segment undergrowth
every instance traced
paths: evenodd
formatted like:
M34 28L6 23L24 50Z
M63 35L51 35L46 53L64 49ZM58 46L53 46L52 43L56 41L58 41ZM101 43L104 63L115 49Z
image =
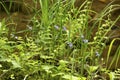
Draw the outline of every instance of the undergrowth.
M116 64L118 63L120 54L120 45L118 48L116 52L117 58L114 58L113 58L113 62L110 63L110 66L106 65L106 67L103 66L104 63L109 64L108 62L111 50L113 44L116 40L120 40L120 38L116 38L112 40L106 57L106 61L103 59L102 61L102 56L103 50L106 46L106 44L110 37L105 35L107 35L107 34L115 24L119 17L114 21L113 22L110 18L110 13L114 10L113 6L107 6L96 19L92 22L92 18L90 15L91 13L96 14L98 14L97 13L91 10L91 8L92 2L87 0L78 8L77 9L74 5L75 0L59 0L55 1L51 0L39 0L38 2L40 5L41 9L39 10L33 10L35 11L34 15L31 19L32 24L32 28L29 30L25 30L31 32L31 36L26 36L26 37L25 41L22 37L17 37L15 41L13 40L9 40L7 37L9 30L6 26L7 26L6 19L3 19L0 23L0 76L0 80L99 80L97 79L105 80L108 78L111 80L120 78L120 71L119 69L113 72L109 70L111 66L114 62L117 59ZM7 10L2 2L0 2L5 9L6 13L9 14L9 10ZM92 32L96 30L94 33Z

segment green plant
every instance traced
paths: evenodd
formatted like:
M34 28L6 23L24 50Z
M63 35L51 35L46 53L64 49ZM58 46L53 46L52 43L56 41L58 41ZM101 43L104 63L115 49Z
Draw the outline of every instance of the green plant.
M26 37L26 41L20 37L17 38L16 41L9 41L7 37L6 37L8 33L8 29L6 27L7 25L4 18L2 22L0 22L0 43L1 41L0 48L0 79L3 80L10 80L14 79L19 80L23 79L26 80L59 80L84 80L105 79L106 76L103 76L102 73L108 74L111 80L115 78L115 76L118 77L119 71L117 71L116 75L114 72L110 72L106 69L102 67L102 63L100 63L101 55L104 49L109 38L109 36L106 36L113 26L119 18L114 21L113 22L110 18L110 14L113 10L114 9L110 6L108 7L98 16L96 21L91 26L89 22L91 19L90 13L95 13L95 12L91 10L91 2L87 0L78 8L77 9L74 5L75 0L67 0L65 1L61 0L55 1L53 0L39 0L38 4L40 4L41 8L39 11L35 10L36 12L31 20L33 25L32 24L31 34L33 34L29 37ZM119 38L116 38L111 42L107 57L107 61L108 63L110 52L110 51L115 40L119 40ZM91 32L95 29L98 31L96 31L94 36L92 36L93 32ZM119 49L120 47L118 47L117 53L119 53ZM53 3L51 4L50 5L50 1ZM37 5L37 0L36 2L34 1ZM93 40L90 39L93 38ZM119 58L118 56L117 59Z

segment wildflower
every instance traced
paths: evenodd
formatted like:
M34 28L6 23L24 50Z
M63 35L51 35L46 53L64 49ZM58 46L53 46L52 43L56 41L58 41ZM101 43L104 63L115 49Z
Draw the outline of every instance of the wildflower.
M15 35L15 39L18 39L17 35L16 37Z
M98 58L100 56L99 52L96 51L95 54Z
M55 25L54 28L58 30L59 30L59 26Z
M67 29L64 25L63 27L63 31L67 31Z
M74 45L70 42L68 42L68 45L71 49L73 46Z
M84 44L85 43L88 43L88 40L87 39L83 39Z

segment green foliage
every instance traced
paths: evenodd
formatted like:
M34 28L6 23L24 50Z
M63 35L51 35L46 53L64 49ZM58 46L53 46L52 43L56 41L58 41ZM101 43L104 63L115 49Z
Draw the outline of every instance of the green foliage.
M101 79L105 79L106 76L102 76L101 74L103 73L108 74L111 80L112 80L117 77L118 77L120 71L115 71L118 73L112 72L110 72L102 67L102 63L99 62L103 50L106 46L106 41L110 38L105 36L111 29L111 28L115 23L118 19L115 21L110 20L108 15L106 20L105 18L105 21L104 18L108 13L106 12L111 11L111 7L107 9L104 10L92 26L89 26L89 21L91 18L90 13L94 11L89 10L91 9L91 4L92 3L87 0L79 7L81 8L75 8L74 4L75 0L66 0L66 2L63 0L53 1L55 0L38 0L41 7L41 10L35 13L34 17L31 19L33 24L33 27L31 31L32 36L26 38L26 40L25 40L20 37L18 37L16 41L10 41L7 37L8 33L8 29L6 27L6 21L4 18L0 24L0 75L0 79L3 80L58 80L88 80ZM108 53L107 57L107 61L109 60L109 56L112 45L116 39L120 40L119 38L115 38L111 43ZM97 31L93 39L94 40L91 40L92 36L92 31L97 28ZM119 46L117 52L120 53L119 48L120 50ZM50 5L50 1L53 3L51 4ZM95 24L99 24L98 26ZM119 57L116 58L119 59Z
M120 58L120 51L119 47L120 49L120 45L115 53L114 57L111 63L110 62L110 66L108 66L108 70L111 66L111 64L112 66L114 62L115 63L115 67L117 67L118 62L119 63L118 59ZM110 58L110 54L113 44L116 40L120 40L120 38L116 38L114 39L113 39L110 45L107 56L107 64L109 59ZM115 61L116 59L116 63Z

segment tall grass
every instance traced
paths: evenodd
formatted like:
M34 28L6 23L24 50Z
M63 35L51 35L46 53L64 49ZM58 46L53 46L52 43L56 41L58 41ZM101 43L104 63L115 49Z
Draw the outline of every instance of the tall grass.
M4 2L2 1L0 1L0 5L2 5L1 8L3 6L4 9L8 15L10 14L8 9L7 8L5 4L5 0ZM10 4L12 4L11 0L10 0ZM11 8L11 5L10 6Z

